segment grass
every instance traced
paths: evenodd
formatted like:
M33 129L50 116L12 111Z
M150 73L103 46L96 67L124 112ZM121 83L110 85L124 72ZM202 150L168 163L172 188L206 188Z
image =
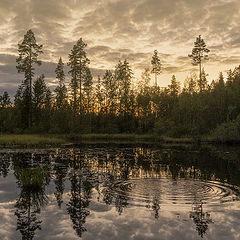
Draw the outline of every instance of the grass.
M198 144L202 143L211 144L211 143L216 144L220 143L219 141L213 138L207 137L203 137L200 139L196 139L188 137L182 138L176 138L161 136L147 134L143 135L133 134L66 134L68 135L60 134L46 134L42 135L32 134L14 135L8 134L0 135L0 147L14 147L18 146L23 147L49 146L59 146L63 145L67 146L73 144L98 144L102 143L125 144L139 144L137 143L146 144Z
M139 135L141 134L77 134L73 135L68 135L65 137L73 142L84 142L82 143L94 142L99 143L97 142L108 143L192 143L193 141L192 139L188 138L173 138L157 136L155 135L145 134Z
M46 174L42 168L38 167L37 168L29 169L23 169L21 170L19 176L20 174L20 180L23 186L24 187L29 189L40 188L43 186L45 177Z
M6 134L8 135L3 134L5 135L0 135L0 146L8 146L19 145L29 147L27 146L46 145L57 145L62 144L66 142L66 140L60 137L48 135L44 136L45 135L26 135L28 134L20 135L14 135Z

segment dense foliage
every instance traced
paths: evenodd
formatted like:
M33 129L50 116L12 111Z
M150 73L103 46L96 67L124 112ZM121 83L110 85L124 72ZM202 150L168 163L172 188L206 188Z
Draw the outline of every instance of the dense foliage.
M16 93L14 103L11 103L9 95L5 92L0 98L0 132L17 133L108 133L151 133L176 137L187 136L197 136L211 133L215 130L214 135L223 130L239 131L240 101L240 66L229 72L225 81L221 72L218 79L208 85L207 75L201 65L205 56L202 52L209 52L204 42L203 46L195 46L193 53L189 55L192 59L199 57L195 63L200 65L200 76L193 74L185 80L184 87L180 89L180 84L173 75L168 87L162 88L157 85L157 76L161 71L161 65L158 52L154 51L152 62L152 67L143 71L141 78L135 85L133 81L133 72L127 60L117 62L115 70L107 70L104 75L94 80L89 67L90 61L85 50L86 45L81 38L73 47L69 55L68 65L70 69L68 75L71 79L69 87L65 83L64 63L60 57L55 71L58 85L52 93L45 82L44 75L38 76L34 81L34 64L39 66L38 54L42 53L42 45L37 44L33 33L30 29L25 36L23 41L19 46L19 56L17 60L17 70L26 74ZM155 77L155 86L150 86L151 74ZM240 132L233 132L233 137ZM199 47L199 52L195 49Z

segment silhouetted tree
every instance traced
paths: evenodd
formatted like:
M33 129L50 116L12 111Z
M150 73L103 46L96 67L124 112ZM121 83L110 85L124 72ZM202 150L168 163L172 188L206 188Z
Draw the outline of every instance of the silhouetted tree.
M10 96L9 96L8 92L5 91L2 96L0 94L0 132L6 132L10 131L13 126L13 119L14 114L13 109L11 102Z
M168 86L168 87L170 91L170 95L174 97L177 97L180 92L180 82L177 81L175 75L173 75L171 80L171 84L169 85Z
M206 46L205 42L201 37L201 35L199 35L194 43L194 48L192 50L192 54L187 55L191 58L192 58L192 64L195 65L199 65L199 76L200 82L202 79L202 64L203 60L207 60L208 58L208 54L210 51Z
M38 60L38 55L42 53L42 45L38 45L35 38L34 34L32 30L28 30L26 34L24 36L22 43L18 44L18 47L19 57L16 59L17 65L16 67L19 73L23 72L25 76L25 80L23 81L21 89L22 93L22 98L24 98L24 108L21 109L25 111L20 114L26 115L27 117L26 127L31 127L32 125L32 80L34 76L34 64L41 65L41 61Z
M119 108L120 113L124 116L128 115L129 111L130 104L129 99L132 81L132 76L133 74L132 69L131 69L127 60L124 60L124 62L119 61L119 62L116 67L115 72L115 77L118 83L119 88L119 92L120 110Z
M72 78L70 86L71 86L73 97L73 108L74 116L76 116L78 107L79 105L79 110L81 114L83 110L83 103L82 105L83 100L82 87L84 81L88 75L87 71L90 60L87 58L85 50L87 44L83 42L82 38L81 37L73 47L70 54L69 55L69 60L68 65L70 68L69 74L70 73Z
M117 98L117 94L118 86L117 80L114 75L110 70L106 70L106 71L103 77L103 85L104 89L103 91L105 99L105 105L106 109L105 112L108 113L112 114L116 112L116 107L117 101L116 103Z
M153 54L151 62L152 66L152 73L155 74L155 86L157 86L157 77L161 72L161 63L158 55L158 51L156 50L154 50L154 54Z
M64 69L64 63L63 63L61 58L60 58L57 66L55 70L56 76L56 77L58 80L58 85L55 89L56 97L56 103L55 105L58 110L62 108L64 108L65 105L66 107L68 95L67 94L67 89L64 82L65 78Z

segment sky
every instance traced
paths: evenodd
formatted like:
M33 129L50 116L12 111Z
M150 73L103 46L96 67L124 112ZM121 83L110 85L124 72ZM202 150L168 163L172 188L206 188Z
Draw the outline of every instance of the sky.
M220 71L226 74L226 70L233 69L240 64L240 24L240 0L234 0L111 0L0 0L0 93L7 90L12 97L23 78L23 74L18 74L16 68L16 58L18 54L18 45L23 39L24 34L31 28L34 33L38 44L43 44L44 53L39 57L43 62L42 67L36 67L36 76L45 73L47 84L53 88L56 84L55 73L56 64L60 56L66 64L69 52L80 37L87 43L86 53L91 62L90 66L95 77L99 74L103 75L106 69L113 69L119 60L127 59L135 74L135 82L139 81L142 70L147 67L151 67L151 59L154 49L158 50L162 66L162 72L158 79L159 86L167 86L170 82L173 73L181 83L193 72L198 71L198 67L192 65L191 60L188 56L192 50L196 36L201 35L210 51L209 60L203 64L208 77L209 82L218 77Z

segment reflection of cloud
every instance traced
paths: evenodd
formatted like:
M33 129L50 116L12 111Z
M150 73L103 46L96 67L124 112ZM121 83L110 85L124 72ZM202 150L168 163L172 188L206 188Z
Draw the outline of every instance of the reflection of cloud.
M15 200L14 202L5 202L0 204L0 239L4 240L17 239L19 238L18 234L15 233L16 227L16 220L13 216L12 208L13 208L15 204Z
M125 209L121 216L117 213L114 206L104 206L104 204L91 199L90 208L91 214L87 217L85 226L88 230L83 235L83 239L91 240L100 239L105 240L113 239L117 240L128 239L136 239L149 240L169 239L174 240L185 239L192 240L201 239L197 233L191 219L189 219L189 212L191 209L191 205L185 208L180 208L170 211L160 210L158 220L154 220L154 213L144 207L129 207ZM53 194L49 194L49 203L46 207L41 209L42 230L37 232L38 239L45 239L47 232L48 240L72 239L71 240L79 239L75 234L69 216L66 212L66 206L64 203L61 209L59 209ZM211 210L211 216L214 222L209 227L207 234L207 239L212 240L218 239L223 240L228 239L237 240L240 238L239 227L239 202L231 203L232 210L223 205ZM14 207L15 202L2 202L0 205L0 235L2 240L12 240L19 239L18 231L16 231L16 217L11 209ZM63 199L65 203L69 201L69 194L64 192ZM98 193L94 190L93 199L96 199Z

